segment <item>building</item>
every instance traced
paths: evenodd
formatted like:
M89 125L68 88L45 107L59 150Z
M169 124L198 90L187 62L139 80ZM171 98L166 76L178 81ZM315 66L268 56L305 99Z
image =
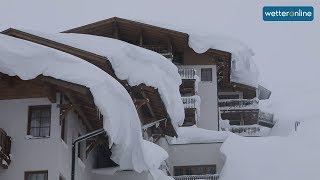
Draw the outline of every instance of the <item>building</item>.
M274 126L273 115L259 110L258 104L259 100L269 98L271 92L262 86L254 87L230 81L232 53L214 49L210 49L204 53L199 54L189 47L189 34L130 20L115 17L109 19L65 31L64 33L86 34L113 38L157 52L173 62L177 67L182 80L180 91L185 109L185 119L183 127L191 127L195 125L202 130L223 131L229 131L245 136L262 136L261 129ZM47 81L42 80L40 86L47 86L49 94L44 92L39 92L33 89L39 89L31 83L7 76L3 74L1 80L6 81L0 111L9 114L7 119L14 119L18 122L25 116L31 118L33 111L51 113L50 138L35 138L28 136L32 130L24 131L25 127L29 127L29 120L19 125L20 130L13 129L13 124L7 124L4 118L0 125L5 131L0 131L2 150L0 156L3 166L7 170L0 170L0 179L21 179L23 174L25 178L33 176L48 180L59 179L70 180L72 158L71 153L73 140L77 137L102 128L101 116L93 117L98 114L88 90L84 87L76 88L85 91L84 95L69 90L70 86L78 86L63 82L65 86L59 86L53 83L51 78ZM7 29L3 34L42 45L73 55L93 64L113 77L125 87L136 106L144 133L144 138L149 140L161 146L169 153L169 158L160 168L176 179L190 178L195 179L217 179L223 167L224 161L219 149L225 137L217 137L205 142L194 141L174 143L171 137L180 135L172 126L170 117L157 89L146 85L132 86L117 77L108 59L98 54L71 46L61 41L54 40L44 36L14 29ZM76 179L144 179L153 179L149 173L136 173L132 171L118 171L116 164L110 160L111 150L105 146L109 141L99 134L93 142L80 143L77 147ZM19 113L9 113L7 103L21 103ZM26 86L31 87L30 94L20 91ZM39 162L37 167L28 166L28 162ZM44 152L51 151L57 153L49 157ZM30 155L25 159L25 148ZM224 126L227 119L231 126ZM16 92L13 96L7 94L9 92ZM23 163L16 167L16 162L23 162ZM52 162L49 168L46 162ZM93 122L87 120L96 119ZM97 126L90 129L89 126ZM71 120L65 121L66 117ZM11 87L17 89L12 91ZM21 149L22 145L27 147ZM17 143L16 139L21 139ZM37 158L40 154L42 158Z

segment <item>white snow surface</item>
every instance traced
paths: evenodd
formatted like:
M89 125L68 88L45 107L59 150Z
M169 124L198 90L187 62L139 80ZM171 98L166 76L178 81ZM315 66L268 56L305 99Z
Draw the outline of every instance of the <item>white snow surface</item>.
M168 156L165 150L154 144L146 141L142 139L141 124L137 113L130 96L122 85L109 75L95 66L83 60L71 55L33 43L0 34L0 72L12 76L17 76L24 80L28 80L33 79L40 75L46 76L85 86L89 88L94 98L94 102L104 117L104 128L108 135L110 142L110 147L112 144L112 159L119 164L121 169L132 169L138 172L158 168L160 165Z
M258 68L253 59L254 54L253 50L246 45L246 44L239 40L230 36L218 34L202 32L201 33L189 28L179 26L176 24L171 24L158 22L135 20L142 23L150 24L156 26L173 30L185 33L189 35L189 45L193 50L199 54L204 53L210 49L225 51L231 53L231 68L230 81L238 83L247 85L258 88L258 79L259 73Z
M236 179L255 180L299 180L303 179L312 180L318 180L319 176L320 158L319 154L320 150L320 143L319 138L320 134L319 130L320 124L319 118L301 123L296 133L294 133L287 137L280 137L276 136L256 138L246 138L238 136L229 136L221 148L222 153L226 156L226 161L224 167L220 176L220 180L232 180Z
M138 85L143 83L149 86L157 88L169 115L172 123L175 128L183 124L184 118L184 109L179 91L179 87L182 82L180 75L178 73L178 68L170 61L161 55L157 53L125 42L110 38L90 35L66 33L47 33L31 31L25 31L32 34L58 42L87 51L106 57L110 62L114 70L117 77L122 80L127 80L130 85L133 86Z
M185 144L200 143L204 143L223 142L231 133L232 132L224 131L216 131L199 128L195 126L190 126L192 127L179 127L177 132L178 136L178 138L174 137L175 138L170 138L169 141L170 144Z

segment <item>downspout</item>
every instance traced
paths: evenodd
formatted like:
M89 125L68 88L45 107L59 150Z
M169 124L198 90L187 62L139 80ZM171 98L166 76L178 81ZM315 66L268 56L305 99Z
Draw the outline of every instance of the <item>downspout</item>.
M71 176L71 180L74 180L75 178L75 155L76 147L77 143L78 143L92 137L96 136L100 134L105 133L105 131L102 127L102 129L97 130L89 133L85 135L78 137L74 140L73 139L72 146L72 161Z

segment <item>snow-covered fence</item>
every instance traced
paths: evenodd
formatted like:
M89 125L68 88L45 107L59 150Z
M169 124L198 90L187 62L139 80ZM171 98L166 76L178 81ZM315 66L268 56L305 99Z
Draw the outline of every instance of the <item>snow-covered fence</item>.
M258 118L258 124L263 126L271 128L273 127L275 123L273 119L274 119L274 114L261 111L259 111Z
M258 99L254 98L256 99L221 99L219 100L219 104L220 110L224 110L239 109L258 109Z
M243 136L262 136L261 127L258 125L245 125L241 126L231 126L229 129L230 132Z
M180 75L182 79L196 79L195 74L196 76L196 70L192 68L180 68L179 67L178 72Z
M172 177L176 180L218 180L219 178L219 174L208 174L206 175L186 175L178 176L174 176Z

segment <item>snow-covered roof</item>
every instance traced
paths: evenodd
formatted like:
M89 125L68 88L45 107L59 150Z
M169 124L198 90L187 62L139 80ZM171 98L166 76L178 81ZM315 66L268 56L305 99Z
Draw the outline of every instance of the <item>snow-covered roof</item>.
M170 35L175 34L184 35L188 35L189 39L188 40L189 47L193 49L196 52L200 54L204 53L210 49L218 50L228 52L232 54L231 61L231 67L230 78L231 82L233 82L247 85L258 88L258 70L256 65L253 59L254 54L253 50L241 41L228 35L215 34L214 32L200 32L191 27L184 27L180 26L178 22L156 22L148 20L130 20L117 17L112 18L108 19L91 24L92 25L97 25L105 23L113 23L113 21L124 21L132 23L136 23L139 27L144 25L150 28L161 28L161 30L170 33ZM68 31L67 32L77 31L77 29L83 28L86 26L82 26Z
M179 87L182 82L176 66L166 58L152 51L132 45L128 43L111 38L101 37L90 35L66 33L47 33L31 31L25 31L31 34L80 49L105 57L109 60L116 75L119 79L128 81L129 85L133 86L138 85L143 83L158 89L159 93L169 115L170 116L172 125L176 128L183 123L184 117L184 107L182 103Z
M174 138L169 138L169 143L172 144L183 144L202 143L214 143L218 142L222 143L231 133L226 131L216 131L199 128L195 126L190 126L192 127L179 127L177 131L178 137L179 138L173 137Z
M40 75L46 76L65 81L85 86L89 88L96 104L103 116L104 128L108 134L110 146L112 145L112 159L120 165L121 169L133 169L139 172L145 170L158 168L161 162L167 158L168 154L160 147L152 143L146 141L142 139L141 124L133 102L130 96L123 86L119 82L97 67L79 58L50 48L22 40L0 34L0 72L12 76L17 76L23 80L28 80L33 79ZM126 47L123 47L123 51L126 52ZM141 51L139 55L143 55Z

